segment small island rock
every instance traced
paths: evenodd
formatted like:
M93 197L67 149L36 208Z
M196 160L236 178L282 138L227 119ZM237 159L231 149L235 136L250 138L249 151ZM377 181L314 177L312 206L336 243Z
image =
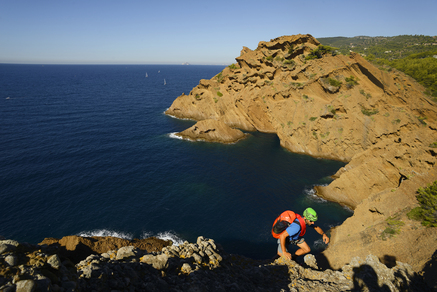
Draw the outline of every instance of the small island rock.
M241 130L231 128L223 122L216 120L208 119L197 122L194 126L187 129L182 132L175 134L180 137L185 138L192 140L202 140L211 142L233 143L245 137L245 135Z

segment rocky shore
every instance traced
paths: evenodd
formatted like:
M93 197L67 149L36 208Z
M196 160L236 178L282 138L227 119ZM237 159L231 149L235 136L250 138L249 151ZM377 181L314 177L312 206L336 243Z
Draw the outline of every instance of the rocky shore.
M269 41L261 41L256 49L243 48L235 63L229 66L210 80L203 80L187 95L183 94L176 99L166 113L175 117L200 121L194 127L206 120L214 120L229 127L249 131L257 131L277 134L282 146L289 151L313 156L344 161L348 164L333 175L334 181L328 185L316 187L317 195L349 207L354 210L354 215L331 231L331 242L324 255L334 269L339 269L356 256L365 257L370 253L376 255L379 259L390 258L410 264L416 272L420 272L436 252L437 232L409 219L406 214L419 204L416 198L417 190L437 180L437 152L435 147L437 140L437 106L425 93L425 88L403 73L393 69L379 69L354 52L347 55L338 54L331 48L324 47L309 34L278 37ZM220 141L221 128L215 127L213 142ZM191 139L196 139L196 133L191 131Z
M407 264L398 262L391 269L381 263L376 256L369 255L365 258L355 257L339 271L319 269L316 259L312 255L308 255L299 263L281 258L264 261L258 261L236 255L228 254L211 239L199 237L195 243L185 242L177 247L168 242L160 242L164 247L160 250L148 252L144 245L140 248L130 245L123 246L100 253L90 251L88 255L83 253L84 244L79 244L80 241L89 243L99 241L101 247L107 242L109 246L120 243L119 239L109 237L103 238L82 238L66 237L63 242L71 242L69 246L54 241L50 244L33 245L12 240L0 240L0 290L5 292L14 291L22 292L41 291L309 291L431 291L420 276ZM74 248L69 255L76 256L76 262L66 257L64 251Z

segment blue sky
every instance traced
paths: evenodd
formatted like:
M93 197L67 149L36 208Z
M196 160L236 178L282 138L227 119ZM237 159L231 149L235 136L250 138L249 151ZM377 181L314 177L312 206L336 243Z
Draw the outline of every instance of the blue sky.
M437 0L419 0L415 1L397 0L353 0L345 1L333 0L289 1L191 0L180 1L166 0L118 0L0 0L0 63L75 64L177 64L184 62L195 64L232 64L244 45L254 50L260 41L266 41L283 35L310 34L315 37L352 36L360 35L377 36L390 36L410 34L437 35Z

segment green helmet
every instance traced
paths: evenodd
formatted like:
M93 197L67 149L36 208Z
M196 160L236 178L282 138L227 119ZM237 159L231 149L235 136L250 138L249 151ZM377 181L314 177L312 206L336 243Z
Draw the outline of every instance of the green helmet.
M317 221L318 217L317 214L314 209L310 208L307 208L303 213L304 217L309 220L314 222Z

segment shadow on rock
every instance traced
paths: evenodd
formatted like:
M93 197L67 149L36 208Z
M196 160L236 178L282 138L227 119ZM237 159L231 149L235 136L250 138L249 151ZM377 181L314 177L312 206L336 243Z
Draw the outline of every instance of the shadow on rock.
M332 266L331 266L329 261L326 256L322 253L316 255L317 263L320 270L326 270L328 269L333 270Z
M383 257L383 261L389 260L389 263L394 260L397 264L389 268L383 262L377 264L375 256L373 260L371 256L366 259L366 262L358 266L353 266L352 273L353 284L354 288L353 291L432 291L424 281L423 277L413 271L411 266L395 261L396 258L392 256L387 255Z
M385 255L384 256L381 260L381 262L387 266L388 268L392 268L396 266L396 258L395 256Z
M374 269L369 265L362 265L353 269L354 276L353 274L354 291L364 291L366 287L370 291L391 291L389 287L385 284L379 287L378 281L378 277Z
M435 291L437 291L437 276L436 278L437 272L437 250L436 250L433 255L430 261L427 262L424 267L422 277L423 275L424 280L430 288L431 288Z

